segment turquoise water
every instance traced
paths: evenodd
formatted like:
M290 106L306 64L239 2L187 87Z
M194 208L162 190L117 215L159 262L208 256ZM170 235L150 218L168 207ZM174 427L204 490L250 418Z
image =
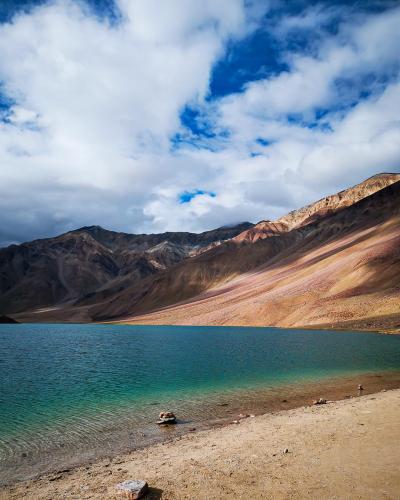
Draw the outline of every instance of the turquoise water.
M103 325L43 325L0 325L0 467L31 460L37 462L39 457L49 453L63 454L72 449L87 451L119 439L134 441L136 434L144 430L149 433L159 409L178 409L183 418L194 420L204 400L211 401L260 388L276 390L279 386L351 374L400 370L400 337L350 332L334 332L277 329L271 328L131 326Z

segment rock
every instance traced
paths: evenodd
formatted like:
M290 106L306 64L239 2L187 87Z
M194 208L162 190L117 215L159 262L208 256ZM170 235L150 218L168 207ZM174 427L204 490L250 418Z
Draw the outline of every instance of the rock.
M49 478L49 481L52 482L57 480L62 479L62 475L56 475L54 476Z
M250 418L255 418L255 415L254 414L250 414Z
M283 451L284 455L285 454L289 453L289 451L286 447Z
M235 420L231 423L235 424L239 424L241 422L239 420Z
M176 417L173 412L166 411L168 412L161 412L159 415L159 419L157 422L157 424L175 424L176 422Z
M142 480L128 480L121 483L117 484L116 488L119 495L124 496L130 500L135 500L143 497L147 493L148 489L148 485L146 481Z
M327 402L327 400L322 398L318 398L320 399L314 401L313 404L314 405L319 405L326 404Z
M241 419L249 418L251 416L248 414L239 414L238 418Z
M365 390L364 389L362 385L360 383L358 386L358 390L361 391Z

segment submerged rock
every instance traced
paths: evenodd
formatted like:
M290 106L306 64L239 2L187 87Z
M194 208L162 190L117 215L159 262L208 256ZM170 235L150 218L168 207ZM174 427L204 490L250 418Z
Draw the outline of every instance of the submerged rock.
M128 480L116 485L118 495L124 496L130 500L136 500L142 497L147 493L148 489L148 485L146 481L142 480Z

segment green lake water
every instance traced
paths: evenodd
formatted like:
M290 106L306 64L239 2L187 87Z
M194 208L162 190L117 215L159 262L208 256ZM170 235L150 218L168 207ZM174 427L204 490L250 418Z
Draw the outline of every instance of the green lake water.
M147 435L150 440L157 438L154 422L159 410L170 409L178 411L183 422L196 422L202 413L206 401L209 409L223 398L233 398L259 389L278 391L280 386L319 381L332 377L400 370L400 337L352 332L336 332L279 329L271 328L80 325L16 325L0 325L0 470L4 482L10 468L36 465L36 470L45 469L46 457L51 456L60 463L68 455L91 457L94 449L114 450L118 441L124 442L127 448L137 442L139 436Z

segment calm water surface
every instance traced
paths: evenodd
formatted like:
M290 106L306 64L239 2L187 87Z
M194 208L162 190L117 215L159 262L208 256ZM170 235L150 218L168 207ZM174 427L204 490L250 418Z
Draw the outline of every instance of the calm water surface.
M225 397L241 397L256 389L277 390L279 386L361 373L400 370L400 337L350 332L329 332L265 328L125 326L103 325L43 325L0 325L0 470L25 463L44 464L46 456L61 457L71 452L90 455L95 447L113 447L118 439L133 443L139 434L156 435L154 421L159 410L171 408L179 411L179 416L189 422L196 421L204 410L204 401L210 406Z

